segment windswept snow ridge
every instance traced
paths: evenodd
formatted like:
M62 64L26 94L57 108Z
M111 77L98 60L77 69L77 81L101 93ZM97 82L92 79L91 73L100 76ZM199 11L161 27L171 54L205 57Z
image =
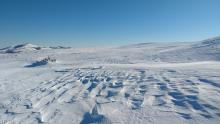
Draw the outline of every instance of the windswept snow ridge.
M220 75L219 46L220 42L219 38L215 38L196 43L164 44L153 43L147 44L139 44L113 48L99 48L79 49L67 48L35 49L39 47L32 45L21 45L14 47L14 54L0 52L0 123L14 124L40 124L44 123L55 124L86 124L90 123L103 124L113 124L117 123L128 124L162 124L166 123L185 124L218 124L220 121ZM6 51L13 48L7 48L0 51Z

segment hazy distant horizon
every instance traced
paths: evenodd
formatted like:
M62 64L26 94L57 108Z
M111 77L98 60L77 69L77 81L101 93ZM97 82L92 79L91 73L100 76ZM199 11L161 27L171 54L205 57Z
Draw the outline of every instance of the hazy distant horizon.
M12 43L2 42L4 43L0 42L0 49L3 48L13 46L24 44L30 44L46 47L53 47L60 46L69 47L78 48L95 47L108 47L121 46L125 45L123 46L135 44L150 43L182 43L193 42L191 43L201 42L201 41L210 39L220 37L220 35L218 36L206 38L200 40L194 41L180 41L162 42L164 41L158 42L149 41L143 42L122 42L119 44L92 44L76 45L70 43L72 42L66 43L68 44L63 44L63 42L60 42L60 44L56 42L56 44L55 44L51 42L45 42L47 43L39 42L14 42L14 44Z

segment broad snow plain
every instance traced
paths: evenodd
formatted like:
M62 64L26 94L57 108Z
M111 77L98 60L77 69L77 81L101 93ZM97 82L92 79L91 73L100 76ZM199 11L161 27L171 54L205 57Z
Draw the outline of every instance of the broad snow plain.
M218 37L195 43L148 43L124 46L123 47L89 48L80 48L82 49L59 47L39 47L29 44L20 45L15 47L10 47L0 50L0 124L37 124L41 123L58 124L76 124L99 123L108 124L112 123L131 124L215 124L220 123L220 42L220 38ZM55 62L51 62L40 64L33 64L49 56L58 60Z

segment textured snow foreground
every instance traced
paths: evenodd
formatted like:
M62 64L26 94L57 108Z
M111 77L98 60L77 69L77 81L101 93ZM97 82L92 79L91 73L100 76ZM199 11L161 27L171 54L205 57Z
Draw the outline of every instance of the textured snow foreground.
M32 124L37 123L64 124L111 123L134 124L206 124L216 124L220 122L220 42L219 38L216 38L196 43L162 44L140 44L114 48L101 48L79 49L60 47L38 47L28 44L1 49L0 56L0 124L11 123ZM46 61L48 56L57 61Z

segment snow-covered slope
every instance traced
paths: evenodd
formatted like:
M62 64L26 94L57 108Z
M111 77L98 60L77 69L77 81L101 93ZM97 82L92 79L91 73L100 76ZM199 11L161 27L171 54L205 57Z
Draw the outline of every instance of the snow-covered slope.
M70 48L56 47L44 48L29 44L15 46L6 48L1 50L0 55L0 123L15 124L39 124L43 123L56 124L86 124L90 123L109 124L113 123L132 124L162 124L166 123L185 124L218 124L220 121L220 72L219 49L220 39L219 37L195 43L145 43L120 47L92 48Z
M215 37L217 38L209 39L196 43L192 44L188 44L190 45L184 47L180 47L179 49L170 50L170 51L161 52L159 55L160 58L164 61L197 61L201 61L218 60L216 61L220 60L220 37Z

